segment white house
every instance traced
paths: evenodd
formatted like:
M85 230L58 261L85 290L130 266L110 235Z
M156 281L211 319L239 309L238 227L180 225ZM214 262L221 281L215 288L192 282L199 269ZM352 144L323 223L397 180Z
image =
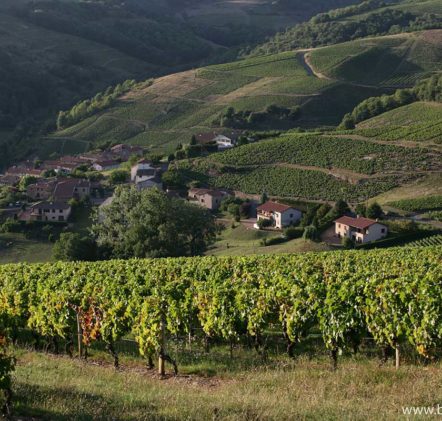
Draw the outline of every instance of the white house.
M162 189L163 187L161 179L161 168L154 167L152 163L146 159L142 159L135 165L131 169L131 181L134 183L138 190L142 190L149 189L155 187Z
M388 227L385 225L380 223L376 220L360 217L359 216L355 218L347 216L343 216L335 221L335 233L339 239L347 237L350 238L357 243L367 243L379 240L387 236L388 234Z
M67 222L69 217L71 213L71 206L64 202L39 202L31 207L29 215L29 220L35 221L54 222Z
M269 220L272 226L276 228L281 229L294 223L300 220L302 216L302 212L294 208L287 205L271 201L267 201L267 202L257 207L257 221L264 220ZM254 227L259 227L257 223Z
M219 150L226 149L234 147L241 133L237 131L231 131L223 133L213 132L201 133L196 135L196 139L199 144L216 143Z
M156 169L151 162L145 159L142 159L136 164L131 168L131 181L136 184L143 181L153 178L156 174Z

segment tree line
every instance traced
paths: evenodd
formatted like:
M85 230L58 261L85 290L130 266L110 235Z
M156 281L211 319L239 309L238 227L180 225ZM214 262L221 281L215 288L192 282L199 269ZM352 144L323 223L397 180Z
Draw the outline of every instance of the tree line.
M270 54L302 48L311 48L340 43L370 36L376 36L428 29L442 28L442 19L436 15L428 13L418 16L408 12L388 8L378 12L374 12L359 20L347 20L339 21L327 14L319 15L308 22L299 24L283 33L279 33L265 43L257 47L250 52L251 56ZM336 16L340 14L335 12Z
M398 89L393 95L383 95L379 97L372 97L365 100L355 107L353 111L345 115L339 128L348 129L354 129L356 124L399 107L418 101L429 101L442 102L442 75L434 75L417 83L415 87L410 89Z

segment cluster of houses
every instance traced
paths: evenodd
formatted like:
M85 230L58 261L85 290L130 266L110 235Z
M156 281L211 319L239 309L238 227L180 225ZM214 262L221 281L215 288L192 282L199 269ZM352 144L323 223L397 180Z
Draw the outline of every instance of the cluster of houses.
M119 144L103 151L81 154L77 156L67 155L61 157L55 160L47 160L43 161L37 165L34 161L26 161L10 167L6 170L4 175L0 176L0 185L15 186L23 176L43 177L47 171L53 171L58 174L69 174L79 168L84 166L92 169L96 171L106 171L118 168L122 162L128 161L130 157L135 156L141 157L144 152L142 147L123 144Z
M94 182L84 179L55 177L48 179L37 179L35 183L28 185L26 189L26 197L31 203L28 207L22 206L16 208L15 212L10 208L8 216L23 222L33 221L52 222L67 222L71 214L71 205L69 204L72 199L81 200L88 198L92 196L97 197L102 190L102 185L98 182Z
M359 216L354 217L348 216L343 216L334 221L334 232L337 239L349 238L356 243L363 244L380 240L388 235L388 227L377 220L366 218ZM290 206L276 202L269 201L257 207L257 224L255 224L255 228L259 229L258 221L263 220L269 221L269 225L277 229L281 229L298 222L302 217L302 212Z

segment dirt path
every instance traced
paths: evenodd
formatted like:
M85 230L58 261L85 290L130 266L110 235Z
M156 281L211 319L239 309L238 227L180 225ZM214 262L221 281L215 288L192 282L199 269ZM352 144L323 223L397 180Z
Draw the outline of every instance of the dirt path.
M309 74L308 75L317 77L318 79L329 80L329 81L333 80L324 74L316 70L311 63L310 58L310 52L311 50L307 51L306 51L302 54L300 54L300 61L303 66L307 72Z

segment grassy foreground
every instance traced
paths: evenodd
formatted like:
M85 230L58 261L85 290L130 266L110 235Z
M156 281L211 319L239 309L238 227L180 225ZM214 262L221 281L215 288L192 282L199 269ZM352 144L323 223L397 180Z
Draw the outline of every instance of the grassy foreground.
M335 372L330 371L330 365L326 356L316 356L312 359L302 356L294 362L281 360L246 368L234 365L228 370L220 370L210 377L193 374L195 367L183 367L186 374L161 380L156 375L130 360L123 361L123 369L118 373L106 363L91 362L87 363L66 357L57 357L35 352L20 351L15 376L15 415L37 417L37 419L68 420L112 419L117 420L271 420L315 419L340 420L346 419L359 420L390 420L403 418L402 406L429 406L438 404L442 395L442 367L440 363L425 367L421 366L405 365L397 372L390 366L380 367L377 359L364 356L342 358L339 369Z

